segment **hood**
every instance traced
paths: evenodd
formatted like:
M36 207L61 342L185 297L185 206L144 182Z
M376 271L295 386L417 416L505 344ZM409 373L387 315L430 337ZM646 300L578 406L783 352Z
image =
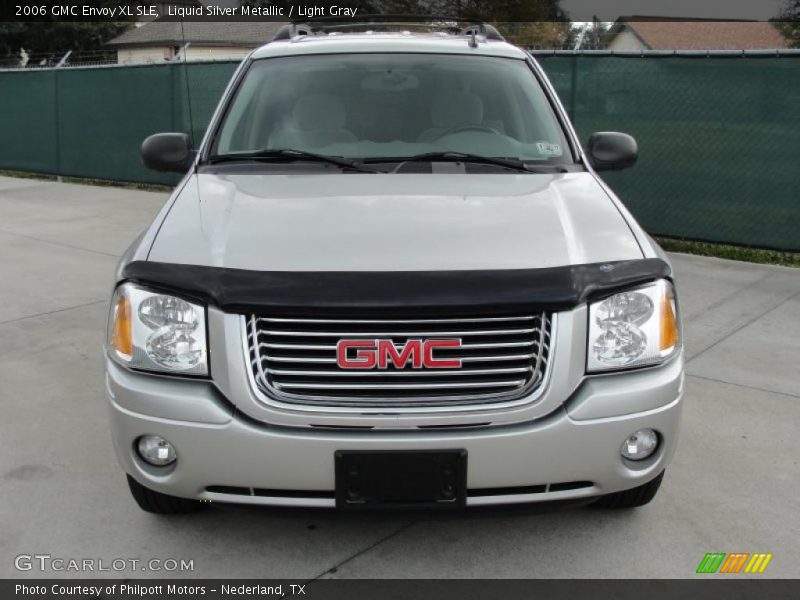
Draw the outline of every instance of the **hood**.
M642 253L626 221L590 173L546 174L429 175L381 174L334 174L307 175L199 174L189 178L161 226L148 258L152 261L266 271L392 271L479 270L539 268L642 258Z

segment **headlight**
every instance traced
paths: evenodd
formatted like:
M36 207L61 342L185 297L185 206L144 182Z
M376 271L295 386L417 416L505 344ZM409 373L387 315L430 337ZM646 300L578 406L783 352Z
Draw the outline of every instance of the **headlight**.
M109 355L118 362L130 368L190 375L208 375L205 308L171 295L146 290L130 284L123 284L117 288L112 301L107 340Z
M680 344L677 310L672 284L664 279L645 286L616 294L604 300L591 304L589 308L589 332L587 370L596 372L651 365L661 362L676 352Z

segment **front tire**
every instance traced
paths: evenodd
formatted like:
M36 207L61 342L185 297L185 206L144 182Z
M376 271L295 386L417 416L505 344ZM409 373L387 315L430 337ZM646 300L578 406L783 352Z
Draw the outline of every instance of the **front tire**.
M202 505L199 501L171 496L147 488L139 483L129 475L127 475L128 484L131 494L139 507L146 512L165 515L186 514L195 512L201 509Z
M655 496L660 487L664 474L663 470L656 478L646 483L635 488L614 493L603 496L592 504L598 508L619 509L630 509L648 504Z

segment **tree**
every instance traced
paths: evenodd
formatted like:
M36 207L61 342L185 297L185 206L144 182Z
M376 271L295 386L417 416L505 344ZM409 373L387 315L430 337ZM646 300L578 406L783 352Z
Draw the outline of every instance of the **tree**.
M381 1L374 2L367 0L342 0L336 3L340 7L351 7L358 8L359 14L375 14L381 12ZM245 6L266 8L267 7L276 7L284 9L284 15L289 15L290 11L290 6L298 3L294 0L241 0L241 5ZM417 0L410 0L414 2Z
M800 48L800 0L786 0L783 8L776 19L774 19L775 24L783 34L790 42L790 45L795 48Z
M337 4L341 6L358 6L360 15L371 14L400 14L454 16L481 20L495 24L509 41L522 46L551 47L559 47L570 41L573 35L568 16L560 7L560 0L361 0L345 0ZM244 4L259 5L288 6L289 0L244 0Z
M478 19L495 24L502 34L513 44L528 47L561 47L571 40L572 32L567 13L560 8L560 0L422 0L417 3L419 13L424 14L428 13ZM392 0L388 0L387 4L393 4Z
M132 19L117 22L105 21L101 22L71 21L63 20L57 16L38 17L36 21L8 21L0 22L0 57L18 56L23 47L28 54L63 54L70 50L74 52L91 52L101 50L104 43L115 37L133 25ZM80 4L101 7L109 4L109 0L83 0ZM135 3L131 0L125 4Z
M64 53L70 50L74 52L88 52L102 50L102 45L130 27L132 23L116 22L0 22L0 54L5 56L16 55L24 48L28 54Z
M529 49L554 48L558 49L570 45L574 35L569 22L557 21L538 21L534 22L528 22L496 23L498 28L509 43Z
M483 20L489 22L516 22L521 23L557 21L564 22L568 20L567 14L560 8L560 0L344 0L336 3L340 6L349 6L358 7L360 14L405 14L458 16ZM294 3L290 0L243 0L243 5L274 6L287 8Z
M607 42L607 38L610 27L610 23L598 21L595 16L595 20L584 24L580 39L580 49L588 49L595 50L604 48Z

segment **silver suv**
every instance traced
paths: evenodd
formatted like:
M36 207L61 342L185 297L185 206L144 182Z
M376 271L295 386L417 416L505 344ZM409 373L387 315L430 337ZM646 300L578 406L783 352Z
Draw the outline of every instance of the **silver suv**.
M186 174L152 224L124 254L116 274L106 342L106 382L115 448L135 500L143 510L162 513L189 512L208 502L340 508L450 508L560 500L594 501L605 507L635 507L652 500L676 445L684 387L680 321L669 260L596 173L631 166L638 155L635 141L624 133L594 133L584 151L547 77L531 55L509 44L488 24L439 31L343 31L318 27L301 36L293 25L245 59L233 77L196 152L184 134L157 134L144 141L142 152L147 167Z

